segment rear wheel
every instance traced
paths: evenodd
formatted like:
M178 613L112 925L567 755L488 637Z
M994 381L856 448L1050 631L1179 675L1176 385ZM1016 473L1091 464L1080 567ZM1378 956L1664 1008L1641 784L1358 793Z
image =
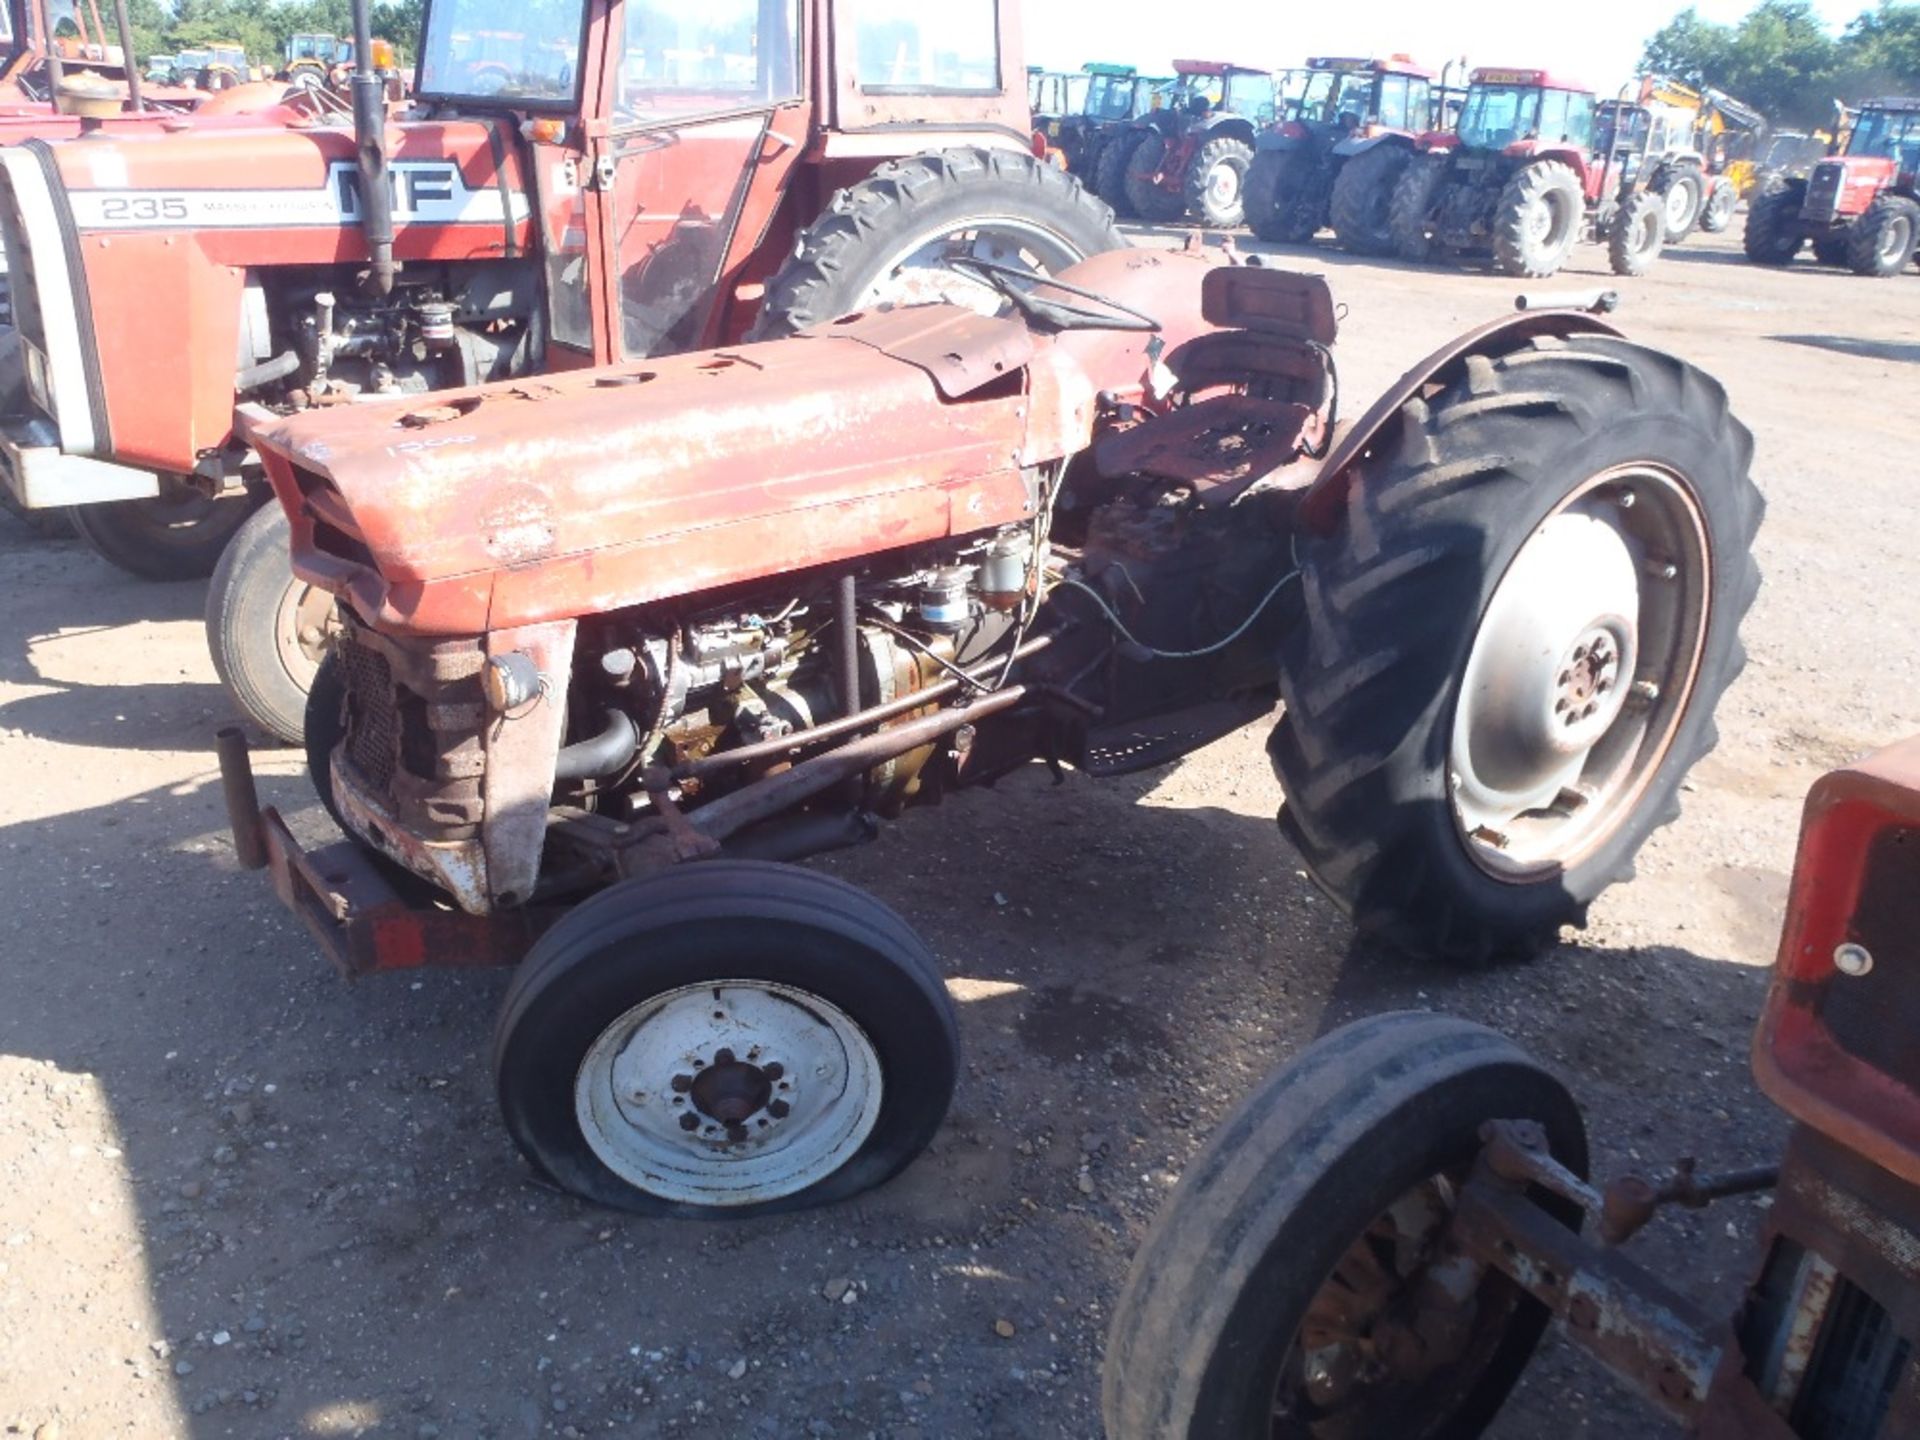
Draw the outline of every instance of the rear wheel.
M1545 161L1527 166L1508 180L1497 202L1493 223L1494 255L1497 268L1506 275L1530 278L1549 278L1563 266L1578 238L1585 204L1580 181L1570 167L1558 161Z
M504 1000L493 1049L500 1103L508 1131L534 1167L559 1186L596 1203L652 1215L747 1215L804 1208L851 1197L894 1176L924 1148L945 1116L957 1075L958 1039L952 1007L932 956L904 922L876 899L829 877L787 866L720 859L618 883L573 910L542 937L522 964Z
M1119 218L1132 218L1135 213L1127 192L1126 177L1134 150L1147 138L1147 131L1129 130L1121 132L1102 146L1095 174L1094 187L1099 197L1109 205Z
M1750 201L1743 237L1743 250L1749 260L1767 265L1786 265L1792 261L1805 243L1800 217L1805 195L1805 181L1776 177L1767 181Z
M1667 243L1678 243L1692 233L1699 223L1707 198L1707 180L1700 170L1690 165L1685 165L1672 170L1661 187L1664 210L1664 238Z
M1112 212L1069 174L1024 152L962 148L886 162L869 179L835 193L825 213L800 235L794 253L770 282L751 336L772 339L878 304L948 301L992 312L1004 302L997 290L943 263L951 257L972 256L1050 273L1126 243L1113 226Z
M1671 356L1610 337L1540 340L1506 357L1470 356L1443 390L1403 406L1397 428L1346 492L1348 524L1301 547L1306 623L1290 636L1279 664L1286 709L1268 747L1287 797L1280 823L1316 880L1367 933L1416 956L1461 963L1530 956L1550 947L1607 887L1631 876L1634 856L1651 832L1677 816L1680 782L1717 740L1713 709L1745 662L1737 629L1759 586L1752 548L1764 505L1749 475L1752 441L1716 381Z
M1254 155L1252 147L1243 140L1229 136L1218 136L1202 145L1189 167L1185 179L1186 208L1209 226L1228 228L1240 225L1245 219L1247 174Z
M1712 179L1708 196L1700 218L1700 228L1708 233L1717 234L1726 231L1730 226L1737 209L1739 196L1737 188L1731 180L1724 176L1717 176Z
M301 740L308 694L335 627L333 596L295 577L289 556L290 528L283 508L271 503L250 517L226 548L210 583L205 621L209 648L218 674L246 718L265 731L293 745Z
M1133 212L1142 219L1158 223L1176 223L1186 217L1186 199L1183 187L1181 194L1169 191L1161 181L1171 146L1166 136L1156 131L1148 131L1129 156L1125 179L1126 193Z
M67 513L74 528L95 552L117 567L143 580L178 581L209 577L230 540L261 502L247 492L212 498L180 480L162 476L160 496L71 507Z
M1857 274L1883 278L1899 274L1912 262L1920 236L1920 204L1904 196L1883 194L1875 199L1864 215L1850 226L1846 234L1846 265Z
M1134 1261L1109 1334L1102 1407L1110 1440L1438 1440L1476 1436L1489 1424L1526 1365L1548 1322L1547 1310L1500 1273L1458 1254L1447 1241L1455 1200L1480 1148L1479 1127L1491 1120L1530 1120L1544 1127L1553 1157L1583 1176L1589 1159L1580 1111L1561 1083L1507 1039L1478 1025L1428 1013L1397 1013L1366 1019L1316 1041L1235 1109L1187 1170ZM1534 1197L1568 1228L1578 1228L1579 1211L1560 1199Z
M1404 170L1394 188L1389 210L1389 229L1394 251L1400 258L1423 264L1432 257L1434 246L1430 229L1431 216L1447 179L1449 166L1444 157L1414 160Z
M1326 222L1325 197L1315 183L1317 167L1310 152L1269 150L1256 152L1247 176L1246 203L1247 220L1256 235L1272 243L1306 244Z
M1403 145L1379 144L1345 161L1333 186L1329 202L1330 221L1343 247L1360 255L1383 256L1394 252L1394 237L1389 220L1395 187L1411 161L1410 153Z
M1644 191L1633 194L1619 207L1609 228L1608 241L1610 266L1615 274L1625 276L1640 276L1645 274L1661 251L1664 233L1662 203L1659 197Z

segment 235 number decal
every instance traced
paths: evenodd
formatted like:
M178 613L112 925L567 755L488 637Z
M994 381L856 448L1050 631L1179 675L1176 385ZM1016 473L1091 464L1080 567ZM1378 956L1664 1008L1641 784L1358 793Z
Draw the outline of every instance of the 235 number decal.
M130 196L103 198L101 216L103 221L183 221L190 217L185 197Z

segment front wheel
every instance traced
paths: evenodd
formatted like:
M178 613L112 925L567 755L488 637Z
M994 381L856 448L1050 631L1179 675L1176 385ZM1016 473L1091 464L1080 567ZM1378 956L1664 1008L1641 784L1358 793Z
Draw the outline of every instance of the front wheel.
M300 743L309 693L336 626L333 596L297 578L291 569L289 524L283 507L270 503L248 519L225 549L209 586L205 624L210 652L220 678L247 720L290 745Z
M570 912L533 946L504 1000L493 1048L499 1098L507 1129L536 1170L566 1190L597 1203L645 1214L702 1217L796 1210L848 1198L893 1177L925 1147L944 1118L957 1079L958 1041L953 1009L932 956L904 921L877 900L835 879L789 866L718 859L620 882Z
M1727 176L1717 176L1712 180L1708 197L1700 217L1700 228L1708 234L1721 234L1729 228L1737 209L1739 198L1738 189Z
M1358 1022L1317 1040L1231 1113L1181 1179L1134 1262L1109 1335L1102 1404L1109 1440L1437 1440L1481 1434L1522 1372L1549 1321L1545 1308L1496 1270L1476 1265L1447 1243L1455 1202L1480 1148L1479 1127L1491 1120L1532 1120L1544 1127L1552 1156L1584 1175L1588 1149L1578 1108L1561 1083L1507 1039L1480 1026L1430 1013L1395 1013ZM1559 1221L1577 1229L1579 1212L1559 1199L1536 1197Z
M153 498L99 503L72 507L66 512L75 531L100 557L137 578L165 582L205 578L212 574L227 544L261 502L249 492L211 498L182 481L162 476L160 494Z
M793 254L769 283L751 338L773 340L872 306L946 301L992 312L1004 302L998 291L944 262L967 256L1052 274L1096 253L1125 246L1110 209L1071 175L1022 151L958 148L885 162L869 179L835 193L825 213L800 235Z
M1608 243L1610 267L1616 275L1640 276L1645 274L1661 251L1664 231L1662 202L1658 196L1643 191L1631 195L1618 209L1609 226Z
M1791 263L1807 240L1801 218L1806 189L1806 181L1776 177L1767 181L1750 201L1743 237L1743 250L1748 259L1756 263L1779 266Z
M1510 355L1471 355L1442 390L1407 403L1366 469L1349 480L1346 525L1301 546L1306 623L1289 638L1280 663L1285 710L1269 749L1286 797L1280 823L1317 881L1365 931L1414 956L1461 963L1530 956L1550 947L1607 887L1630 876L1634 856L1652 831L1676 817L1685 774L1717 742L1713 709L1745 663L1737 629L1760 583L1752 546L1765 507L1749 473L1753 442L1715 380L1672 356L1608 336L1541 339Z

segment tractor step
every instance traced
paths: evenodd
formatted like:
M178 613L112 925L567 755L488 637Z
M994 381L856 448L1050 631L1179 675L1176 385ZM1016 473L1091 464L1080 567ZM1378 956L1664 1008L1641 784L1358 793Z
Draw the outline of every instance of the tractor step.
M1103 778L1132 774L1174 761L1267 715L1273 708L1272 698L1258 695L1238 699L1213 701L1136 724L1115 725L1089 731L1078 767L1086 774Z

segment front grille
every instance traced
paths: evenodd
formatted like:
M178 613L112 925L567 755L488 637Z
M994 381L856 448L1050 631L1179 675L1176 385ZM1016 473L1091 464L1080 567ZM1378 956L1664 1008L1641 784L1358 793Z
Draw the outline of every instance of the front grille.
M1825 161L1816 166L1810 176L1803 206L1803 218L1811 222L1826 223L1837 217L1845 175L1845 166L1836 161Z
M350 635L343 637L339 649L348 696L346 739L349 759L369 783L382 792L389 790L394 778L400 742L400 723L391 666L382 654L354 640Z
M1909 1357L1909 1344L1899 1336L1886 1309L1842 1275L1837 1281L1805 1380L1792 1408L1791 1419L1794 1434L1807 1440L1878 1440Z

